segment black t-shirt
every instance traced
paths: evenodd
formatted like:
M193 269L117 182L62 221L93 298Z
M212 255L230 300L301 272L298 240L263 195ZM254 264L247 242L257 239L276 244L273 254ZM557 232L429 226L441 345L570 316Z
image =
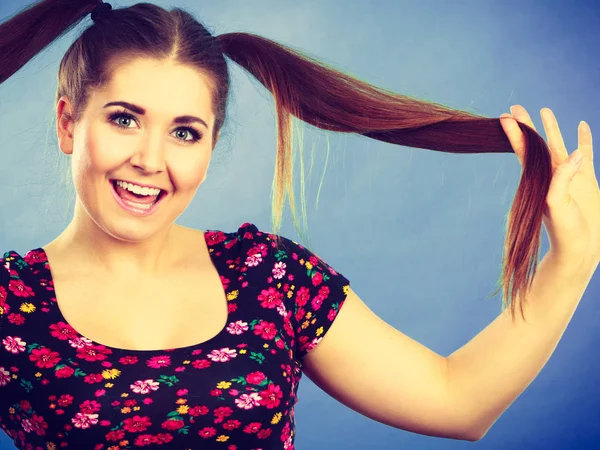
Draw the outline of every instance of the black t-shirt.
M266 450L293 449L295 432L294 411L303 358L325 335L343 304L349 289L349 281L304 247L282 236L283 250L277 251L273 236L245 222L235 233L206 230L205 237L212 261L220 275L228 303L228 325L216 336L201 344L169 350L124 350L101 345L81 335L67 323L57 306L49 264L43 248L32 249L22 257L15 251L7 251L0 260L0 426L19 449L78 449L111 450L140 447L181 449Z

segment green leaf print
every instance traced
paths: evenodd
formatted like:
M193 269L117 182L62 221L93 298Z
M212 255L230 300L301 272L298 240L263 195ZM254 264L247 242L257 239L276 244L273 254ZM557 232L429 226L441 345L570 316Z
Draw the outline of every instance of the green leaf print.
M244 386L247 384L247 383L244 377L242 376L239 377L230 379L229 381L240 384Z
M175 376L168 376L162 375L158 378L157 382L166 384L170 387L172 387L176 384L180 382L180 380Z
M190 426L189 425L185 425L185 426L181 428L178 430L178 434L181 434L188 435L189 433Z
M25 392L30 392L33 388L33 387L32 383L26 380L22 379L21 378L20 383L21 387L27 391Z
M279 262L283 260L288 258L288 257L287 253L283 250L279 250L275 255L276 260Z
M262 353L256 352L251 352L250 360L251 359L256 361L260 364L264 363L265 357Z
M172 418L181 419L181 414L176 411L172 411L168 413L167 416L168 417L171 419Z

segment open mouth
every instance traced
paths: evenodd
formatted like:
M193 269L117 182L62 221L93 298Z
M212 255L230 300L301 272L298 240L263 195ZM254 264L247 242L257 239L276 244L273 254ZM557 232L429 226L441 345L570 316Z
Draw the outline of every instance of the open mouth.
M126 193L133 198L127 198L118 192L124 189L118 188L116 179L111 179L108 181L112 184L113 195L118 204L124 209L137 216L146 216L152 213L157 209L163 198L167 196L168 192L161 189L155 200L151 201L151 197L137 194L130 191ZM136 201L135 199L139 199L141 201Z
M158 194L157 198L154 203L156 203L155 204L159 202L168 194L167 191L161 189L159 194ZM119 195L118 193L117 186L117 179L111 179L110 181L116 194ZM141 199L145 198L147 196L137 194L133 192L129 191L131 194Z

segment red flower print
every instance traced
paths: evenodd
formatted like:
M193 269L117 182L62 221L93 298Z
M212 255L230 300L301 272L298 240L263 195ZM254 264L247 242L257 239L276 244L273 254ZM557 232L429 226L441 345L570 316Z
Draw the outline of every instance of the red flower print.
M323 278L321 273L316 271L312 277L312 284L315 286L317 286L322 283Z
M84 381L87 383L91 384L98 383L104 381L104 377L100 374L89 374L84 377Z
M55 352L46 347L43 347L39 349L33 349L28 358L33 362L35 362L37 367L44 368L50 368L55 366L61 359L58 352Z
M214 246L226 240L226 235L224 232L220 231L206 231L205 234L205 240L207 241L207 245L210 246Z
M146 431L147 428L151 426L151 422L149 417L136 415L132 418L128 418L123 420L123 429L128 432L141 432Z
M23 315L16 313L11 313L8 317L9 322L12 324L17 325L21 325L26 322L25 321L25 317ZM9 311L10 309L8 305L6 305L6 311Z
M105 435L107 441L117 441L122 440L125 436L125 431L121 429L118 430L110 431Z
M319 295L318 295L312 300L311 304L314 311L315 311L319 310L323 302L323 298Z
M192 367L196 368L197 369L203 369L208 368L211 366L212 362L204 359L201 360L196 360L192 362Z
M207 438L214 437L212 436L216 435L217 431L215 428L211 427L205 427L198 431L198 435L206 439Z
M66 407L72 404L74 398L72 395L68 394L64 394L59 397L59 398L57 402L61 407Z
M296 303L297 303L299 307L303 307L308 301L310 298L310 290L305 286L301 286L296 293Z
M179 419L171 419L173 420L168 420L164 421L161 425L162 428L171 431L180 429L184 427L184 423L183 420Z
M64 340L75 339L77 335L76 331L68 324L61 321L56 324L51 324L49 328L50 328L50 332L51 336L60 340Z
M254 333L261 336L261 338L268 340L272 340L277 334L277 328L274 322L269 322L262 320L254 327Z
M210 409L205 406L199 405L193 407L189 409L188 414L194 417L196 417L200 415L205 415L209 413Z
M100 411L101 407L100 403L94 400L85 400L80 406L80 411L85 414L91 414Z
M222 425L224 429L229 430L233 430L238 428L241 426L242 422L238 420L232 419L230 419Z
M134 440L134 445L138 446L142 446L149 445L156 443L156 439L153 435L149 434L144 434L136 437L135 442Z
M243 430L244 432L249 434L258 432L261 426L261 423L259 422L250 422Z
M11 279L9 282L9 289L15 296L20 297L27 298L36 296L33 289L25 284L21 279Z
M269 290L262 290L257 299L261 302L261 307L264 308L271 309L275 308L282 302L283 294L273 287L269 287Z
M272 433L272 429L268 428L266 429L261 429L257 434L257 438L260 439L265 439L269 437Z
M138 358L136 356L132 356L128 355L130 356L125 356L120 358L119 361L120 364L126 365L130 365L135 364L138 362Z
M161 444L170 442L173 440L173 436L171 434L167 433L159 433L156 435L155 442L156 443Z
M261 396L260 404L267 407L267 409L271 409L276 407L280 404L280 400L283 396L283 392L281 390L280 386L277 386L272 383L268 385L266 390L260 392L260 398Z
M107 359L107 355L112 354L112 350L102 345L97 345L91 344L84 347L77 349L77 357L89 362L102 361Z
M246 380L247 383L254 384L259 384L266 378L265 374L259 371L255 372L253 372L247 375Z
M163 356L155 356L150 358L147 362L147 366L151 368L158 369L167 367L171 365L171 360L170 356L166 355L161 355Z
M62 379L69 378L75 373L74 369L70 367L65 365L55 370L55 374L56 378Z
M222 423L225 418L230 416L233 412L232 408L225 406L224 406L216 408L213 412L216 418L214 423Z

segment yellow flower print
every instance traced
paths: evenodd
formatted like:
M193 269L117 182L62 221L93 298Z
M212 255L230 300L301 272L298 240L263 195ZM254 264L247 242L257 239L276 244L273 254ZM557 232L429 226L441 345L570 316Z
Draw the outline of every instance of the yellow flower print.
M227 389L233 384L230 382L222 381L218 383L216 387L219 389Z
M31 303L22 303L20 306L20 311L26 313L31 313L35 311L36 309L35 305L34 305Z
M102 374L103 378L108 379L114 379L121 375L121 371L115 368L111 368L113 369L107 369L102 372Z
M304 329L308 327L309 323L309 321L304 321L301 326L302 329Z
M187 414L189 410L189 406L187 405L180 405L182 406L178 407L176 411L180 414Z
M56 450L56 445L52 442L47 442L47 450Z
M35 374L36 379L37 378L38 378L42 376L42 373L38 372Z
M238 353L241 354L245 354L247 352L246 349L240 349Z
M179 398L176 402L176 404L180 405L184 405L187 404L187 400L182 398Z
M131 412L131 407L124 407L120 409L122 414L127 414Z
M282 413L281 412L277 412L273 417L271 421L271 424L278 424L282 417Z
M288 289L287 296L288 299L292 298L293 294L294 294L293 290L290 289L289 291Z
M281 283L278 283L277 286L278 289L280 289L282 285Z
M225 435L221 435L215 440L218 442L226 442L229 438L230 437Z
M0 315L6 314L5 313L4 307L0 306Z
M105 386L107 388L111 388L115 385L112 383L105 383L104 387Z
M305 260L301 258L302 259L298 259L300 260L298 261L300 265L304 265L305 261Z
M312 312L310 311L308 311L305 316L306 319L310 319L312 316Z
M121 394L121 397L127 397L130 395L126 392L125 392Z
M313 268L313 265L309 262L305 262L307 263L305 265L308 270L309 268L309 270Z
M316 334L317 337L321 335L322 334L324 330L323 326L322 326L317 329Z
M238 297L239 293L239 291L238 290L234 290L234 291L227 293L227 300L230 301L234 300Z

